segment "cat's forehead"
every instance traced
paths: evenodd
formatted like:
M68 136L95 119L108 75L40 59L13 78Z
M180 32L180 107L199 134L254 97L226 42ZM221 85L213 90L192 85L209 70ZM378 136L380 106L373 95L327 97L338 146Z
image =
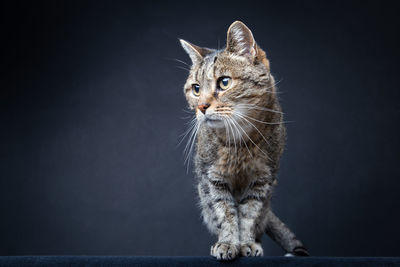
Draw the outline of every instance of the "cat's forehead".
M214 67L217 67L221 65L220 60L223 56L223 51L221 51L215 50L214 52L210 54L205 57L204 58L202 62L203 67L207 69Z
M214 51L214 52L210 54L203 58L201 62L192 69L192 73L195 79L199 81L203 80L204 79L213 79L213 73L215 65L215 62L218 56L218 51Z
M191 71L195 79L199 81L206 79L211 80L219 77L214 77L214 75L218 75L219 73L230 72L235 72L239 70L243 65L243 61L237 57L233 55L229 54L222 50L215 50L214 52L204 57L200 63Z
M205 64L209 65L214 64L216 60L218 57L219 54L220 56L221 51L217 51L217 50L212 53L204 57L203 62L203 64Z

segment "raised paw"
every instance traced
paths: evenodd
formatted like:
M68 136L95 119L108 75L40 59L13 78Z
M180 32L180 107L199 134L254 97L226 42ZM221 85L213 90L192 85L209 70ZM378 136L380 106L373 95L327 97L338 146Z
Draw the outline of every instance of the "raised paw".
M248 257L253 256L263 256L263 250L260 243L252 242L247 242L249 243L245 243L241 244L241 249L240 247L241 255L244 256Z
M239 251L238 246L230 243L218 242L211 246L211 256L213 256L218 260L231 260L237 257L239 253Z

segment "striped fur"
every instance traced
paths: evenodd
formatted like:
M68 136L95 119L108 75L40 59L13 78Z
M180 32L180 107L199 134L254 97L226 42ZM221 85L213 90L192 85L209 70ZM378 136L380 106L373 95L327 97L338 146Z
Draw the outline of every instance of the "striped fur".
M247 256L262 256L261 238L264 231L286 251L295 255L304 255L308 254L301 243L289 229L274 214L271 209L271 196L279 166L279 159L283 151L285 139L285 128L283 124L283 117L276 93L275 81L270 72L270 65L265 53L256 43L250 30L243 23L236 21L228 28L226 49L216 50L201 48L181 40L182 45L192 60L192 66L184 88L184 92L190 108L196 112L196 131L193 138L196 142L196 153L194 158L196 175L198 179L198 191L203 220L210 231L218 236L218 240L211 248L211 255L220 260L230 260L240 255ZM231 86L225 90L217 87L221 77L230 77ZM193 94L193 84L198 84L200 88L200 95ZM204 104L209 108L200 112L199 106Z

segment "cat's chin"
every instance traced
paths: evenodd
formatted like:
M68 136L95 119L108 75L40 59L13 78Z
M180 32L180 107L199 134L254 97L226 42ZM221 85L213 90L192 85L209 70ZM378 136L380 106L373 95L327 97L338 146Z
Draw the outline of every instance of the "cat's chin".
M223 128L224 126L224 124L222 120L216 119L205 119L205 122L208 127L213 128Z

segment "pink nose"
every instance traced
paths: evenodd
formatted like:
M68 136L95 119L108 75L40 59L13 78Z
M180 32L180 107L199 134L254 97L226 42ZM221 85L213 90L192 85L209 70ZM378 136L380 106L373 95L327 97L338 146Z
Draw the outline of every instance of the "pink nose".
M205 114L206 110L210 105L211 104L200 104L202 105L198 105L198 109L204 114Z

